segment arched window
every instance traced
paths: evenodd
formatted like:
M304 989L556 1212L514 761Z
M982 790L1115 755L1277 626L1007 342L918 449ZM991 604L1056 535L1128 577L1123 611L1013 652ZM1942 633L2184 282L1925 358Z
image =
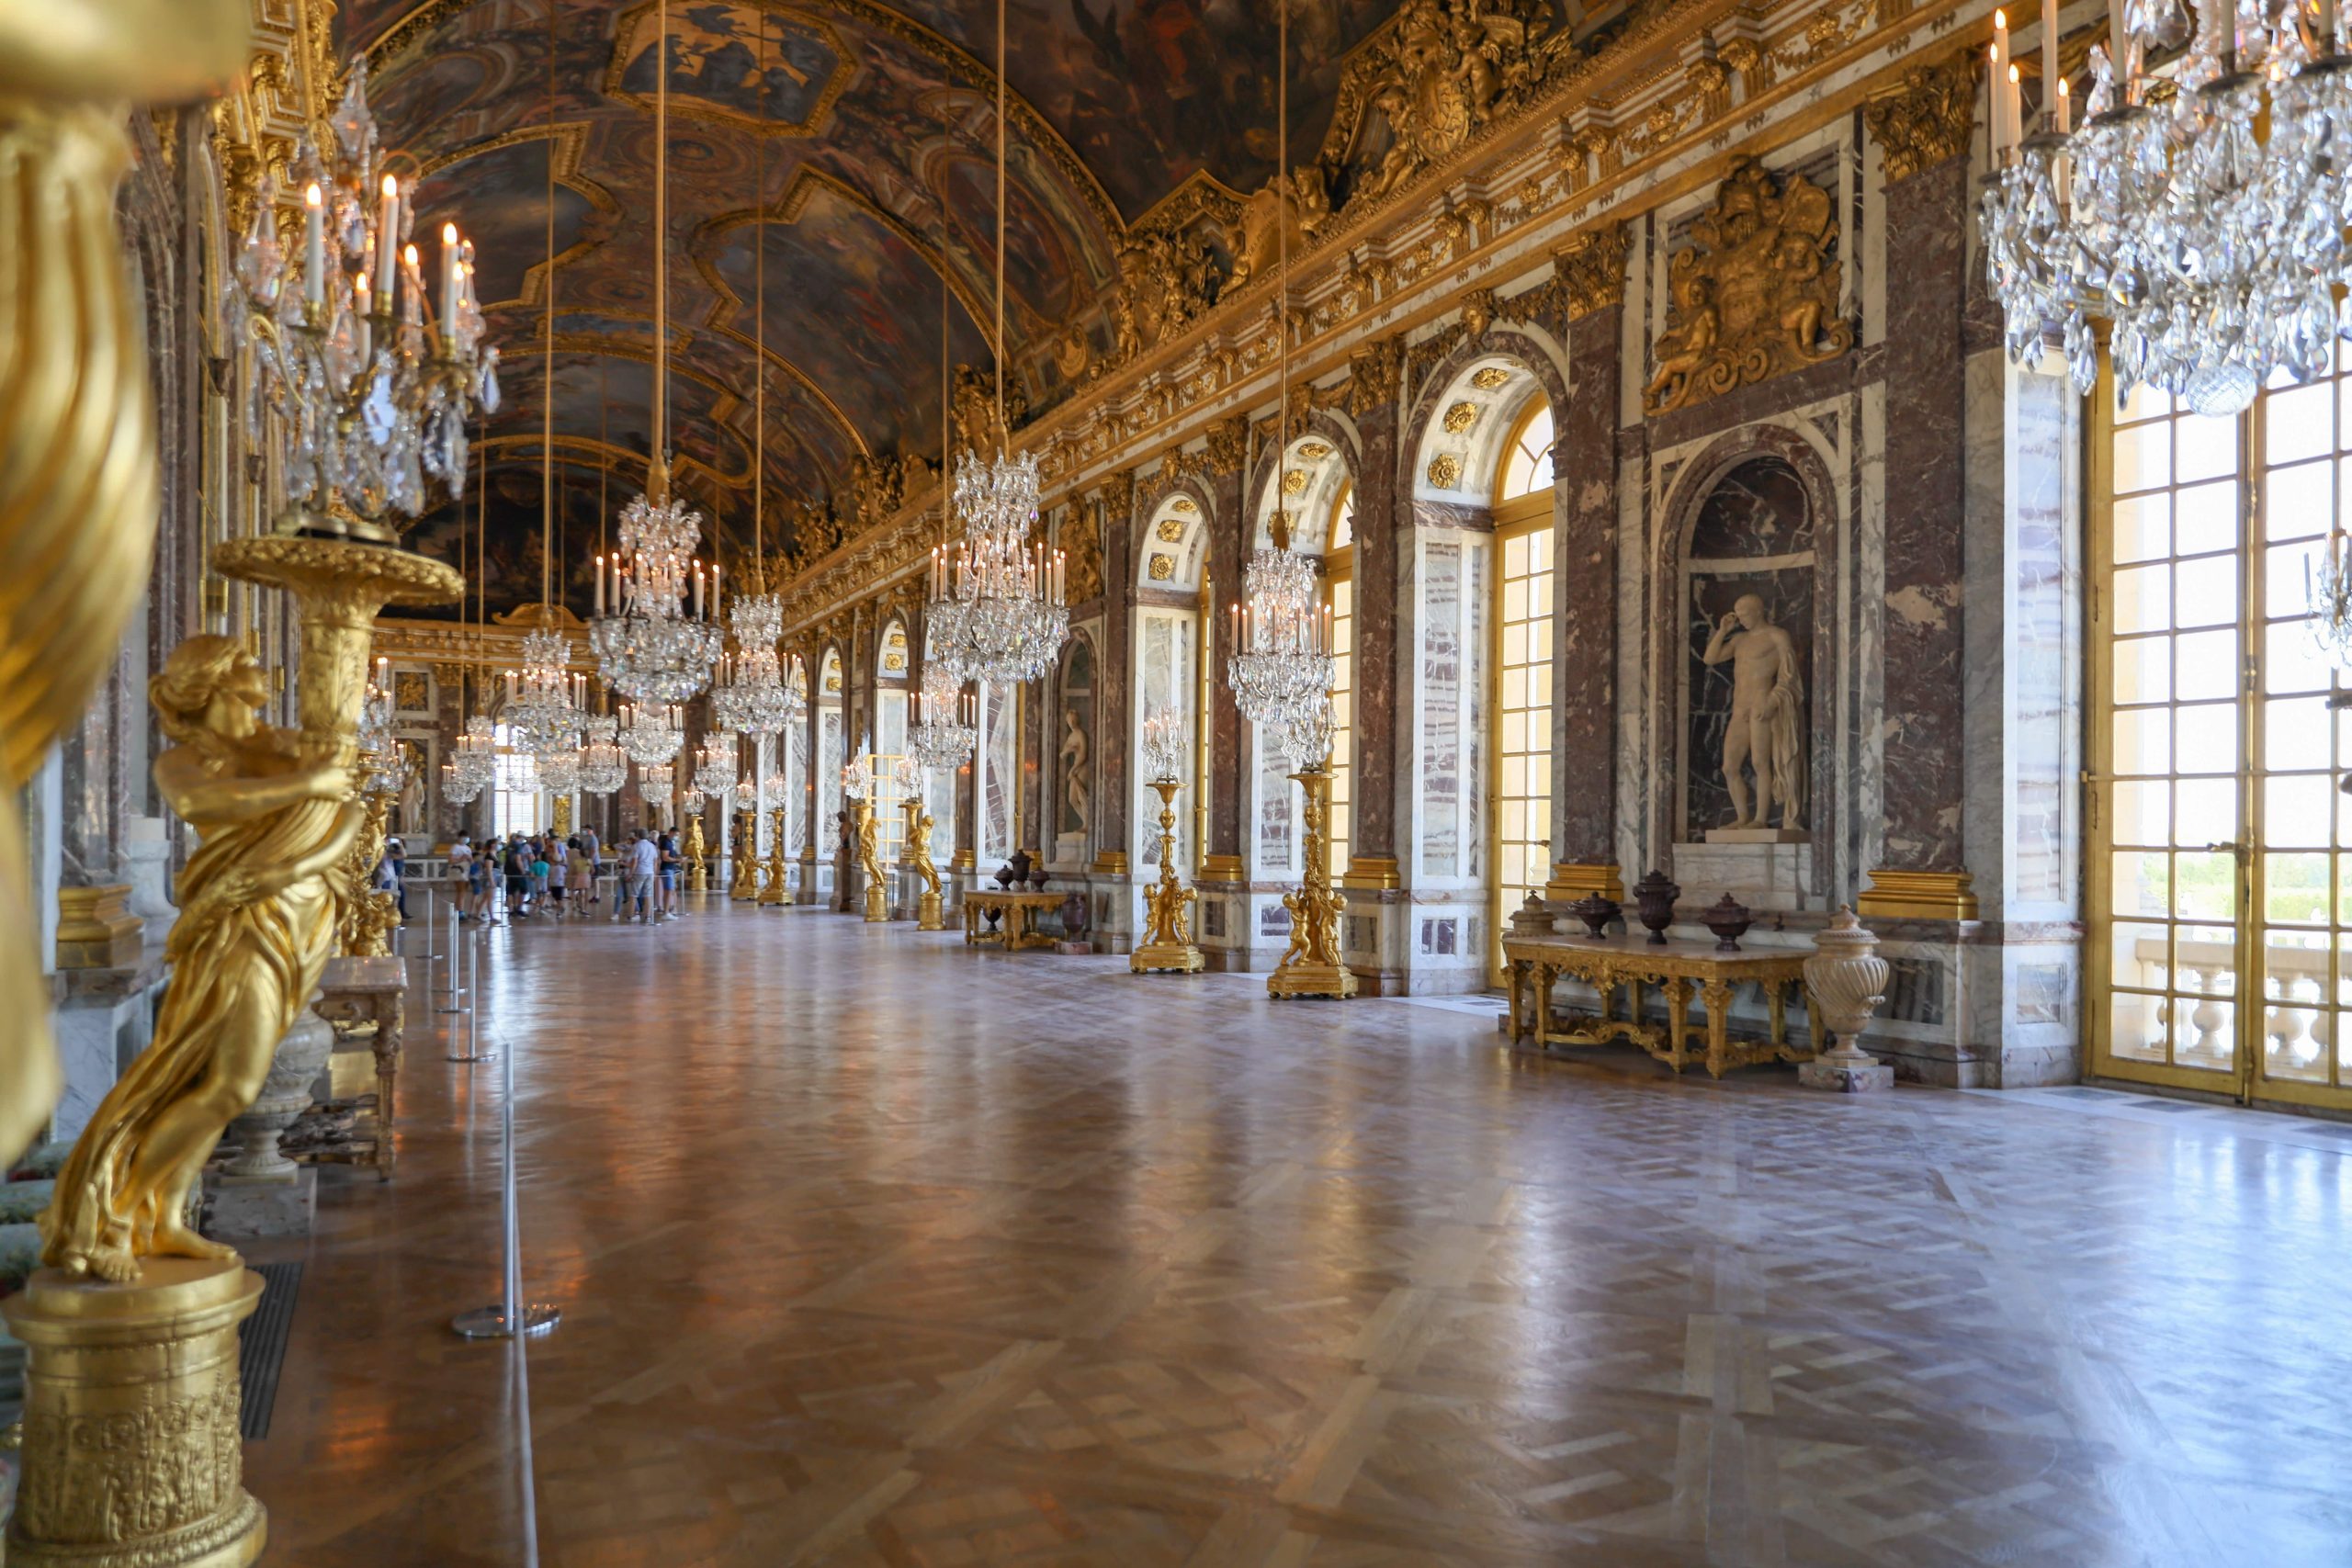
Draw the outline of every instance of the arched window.
M1554 416L1548 399L1538 395L1531 400L1506 446L1496 498L1498 506L1540 491L1548 492L1554 481L1552 449L1554 439Z
M515 744L509 726L502 720L494 728L495 765L492 805L492 833L500 837L534 833L540 828L540 788L534 754Z

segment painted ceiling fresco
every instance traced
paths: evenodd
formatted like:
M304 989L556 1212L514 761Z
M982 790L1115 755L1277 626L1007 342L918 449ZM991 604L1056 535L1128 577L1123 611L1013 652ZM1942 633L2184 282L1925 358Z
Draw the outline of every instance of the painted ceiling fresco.
M755 368L753 282L764 210L766 477L772 536L799 506L838 503L854 461L938 457L942 287L953 364L990 367L997 220L993 0L670 0L669 253L673 443L679 485L722 516L730 549L749 547ZM455 218L475 241L509 397L490 428L492 529L529 535L489 551L499 581L536 592L550 156L554 172L555 452L584 476L610 468L616 507L641 484L650 435L655 276L653 96L661 57L654 0L566 0L554 14L532 0L348 0L338 19L345 46L369 55L373 103L394 156L419 175L419 227ZM1101 302L1131 228L1192 178L1252 190L1275 168L1272 0L1008 0L1010 118L1005 326L1009 366L1033 409L1050 405L1110 335ZM1320 139L1343 57L1393 10L1393 0L1317 0L1293 16L1293 156L1304 160ZM415 535L436 553L458 534L447 510Z

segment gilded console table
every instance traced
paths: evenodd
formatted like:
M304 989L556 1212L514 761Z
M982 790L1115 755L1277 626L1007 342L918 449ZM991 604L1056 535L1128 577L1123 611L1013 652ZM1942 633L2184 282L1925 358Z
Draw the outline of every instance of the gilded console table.
M974 945L1002 942L1008 951L1053 946L1054 939L1036 931L1036 918L1041 911L1058 909L1068 896L1062 892L1016 889L979 888L967 891L962 900L967 944ZM1004 919L1004 930L985 931L981 926L982 915L992 910Z
M318 1162L373 1165L380 1179L389 1179L393 1168L397 1075L401 1059L407 976L405 961L396 957L341 957L328 960L322 979L321 998L312 1010L335 1029L338 1052L346 1048L345 1042L370 1033L378 1082L373 1136L356 1135L346 1145L327 1146L305 1156Z
M1711 942L1677 941L1656 946L1637 938L1599 939L1570 936L1512 936L1502 942L1510 975L1510 1032L1514 1044L1525 1037L1542 1044L1590 1044L1623 1037L1677 1071L1701 1061L1715 1077L1728 1067L1773 1061L1808 1061L1823 1048L1824 1031L1820 1009L1808 1004L1809 1047L1792 1046L1785 1036L1787 987L1802 986L1806 952L1784 949L1718 953ZM1729 1031L1733 987L1743 980L1759 982L1769 1001L1770 1035L1764 1040L1734 1039ZM1591 1017L1555 1017L1549 1000L1555 982L1562 978L1582 981L1599 993L1599 1013ZM1666 1003L1668 1021L1664 1026L1642 1021L1643 987L1657 987ZM1690 1045L1689 1007L1694 993L1705 1007L1704 1050ZM1615 992L1622 986L1626 991L1626 1016L1614 1013Z

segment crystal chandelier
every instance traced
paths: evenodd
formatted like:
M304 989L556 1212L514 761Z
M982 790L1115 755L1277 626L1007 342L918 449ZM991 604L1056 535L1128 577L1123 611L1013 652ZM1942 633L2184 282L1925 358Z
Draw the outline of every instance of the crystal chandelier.
M960 545L933 551L928 621L934 658L962 678L1004 686L1036 679L1050 667L1068 637L1069 615L1064 598L1064 561L1027 537L1037 506L1037 468L1034 454L997 458L986 468L967 450L959 461L953 502L966 527Z
M713 735L697 751L691 786L697 794L723 798L731 789L736 776L733 741L729 736Z
M674 768L670 762L641 765L639 776L639 794L648 801L662 804L672 800L675 791Z
M2055 322L2075 386L2087 393L2098 374L2092 315L2110 320L2109 355L2120 399L2143 381L2180 398L2200 415L2240 412L2277 371L2307 381L2328 371L2335 338L2352 332L2334 296L2352 279L2342 230L2352 218L2352 75L2338 51L2334 7L2205 5L2193 25L2180 0L2136 0L2127 8L2121 82L2106 48L2094 47L2084 125L2070 130L2067 96L2054 60L2054 5L2043 6L2043 81L2058 83L2034 135L2022 135L2018 70L2008 61L2006 15L1997 13L1992 53L1996 170L1981 204L1991 288L2007 312L2012 358L2036 352L2045 322ZM2164 77L2144 69L2146 54L2186 43L2188 48Z
M257 446L265 436L256 418L265 406L282 423L281 471L290 504L279 530L357 533L387 543L397 538L389 519L419 515L435 482L452 497L464 490L469 412L498 409L497 349L484 344L471 245L445 223L437 256L438 310L430 310L416 245L405 243L414 220L413 188L386 171L367 96L367 60L357 55L348 68L346 91L334 116L327 159L307 140L298 148L293 173L304 194L300 259L288 257L277 238L273 194L266 179L222 296L230 333L251 343L258 369L258 400L249 415L247 438Z
M469 801L495 778L497 761L497 746L494 722L485 715L476 714L469 718L456 743L454 762L458 774L469 789L465 799Z
M1228 678L1238 706L1280 751L1300 760L1293 742L1303 738L1296 728L1327 700L1335 671L1328 612L1320 606L1316 562L1291 548L1288 516L1279 511L1272 520L1271 547L1255 550L1244 571L1245 602L1233 607Z
M555 795L569 795L580 790L582 773L582 756L577 748L537 754L535 760L538 788Z
M715 721L728 729L753 736L775 736L797 720L803 708L803 694L785 682L776 647L783 625L782 600L777 594L737 594L729 610L738 652L721 659L712 695Z
M590 636L605 683L628 696L651 702L681 703L703 690L722 648L723 631L707 614L705 570L692 555L700 536L701 515L669 495L666 462L656 459L646 493L632 500L620 514L619 548L609 561L614 613L607 615L607 561L597 558L596 615ZM718 572L715 565L709 574L714 590Z
M607 716L588 720L585 727L586 741L579 754L579 787L585 793L600 796L612 795L626 784L629 756L616 741L617 721Z
M870 740L840 770L843 796L853 799L864 799L873 792L876 778L870 751Z
M684 738L673 709L658 705L637 705L625 706L618 732L619 747L642 768L671 761L679 753Z
M1184 726L1182 718L1172 710L1162 709L1147 718L1142 728L1141 750L1147 782L1181 784L1184 769Z
M917 698L918 722L910 728L909 753L925 767L950 770L959 767L972 755L978 738L972 699L962 692L962 683L944 665L935 660L926 663Z
M757 809L759 798L759 790L756 783L751 776L745 775L738 780L732 787L731 801L733 809L739 812L749 812Z
M580 678L569 672L570 638L544 627L526 634L524 670L508 675L504 713L512 743L543 760L552 755L575 751L580 744L584 717L581 705Z

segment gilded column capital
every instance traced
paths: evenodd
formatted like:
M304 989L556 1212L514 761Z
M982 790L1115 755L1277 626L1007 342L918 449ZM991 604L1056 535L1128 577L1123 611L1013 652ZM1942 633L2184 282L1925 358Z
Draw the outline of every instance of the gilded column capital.
M1625 225L1621 222L1580 232L1553 255L1567 319L1572 321L1602 308L1623 304L1630 238Z
M1356 349L1351 355L1351 373L1345 407L1351 417L1359 418L1385 403L1393 403L1398 394L1402 362L1401 339L1392 336Z
M1959 55L1943 63L1914 67L1905 72L1898 85L1872 96L1862 106L1867 132L1881 148L1885 177L1890 182L1898 181L1967 153L1973 130L1973 56Z
M1135 488L1135 474L1132 468L1119 470L1105 477L1102 482L1098 493L1107 514L1114 519L1124 522L1132 508Z
M1240 471L1247 457L1249 425L1246 416L1237 414L1214 423L1208 427L1206 453L1209 466L1213 472L1230 473Z

